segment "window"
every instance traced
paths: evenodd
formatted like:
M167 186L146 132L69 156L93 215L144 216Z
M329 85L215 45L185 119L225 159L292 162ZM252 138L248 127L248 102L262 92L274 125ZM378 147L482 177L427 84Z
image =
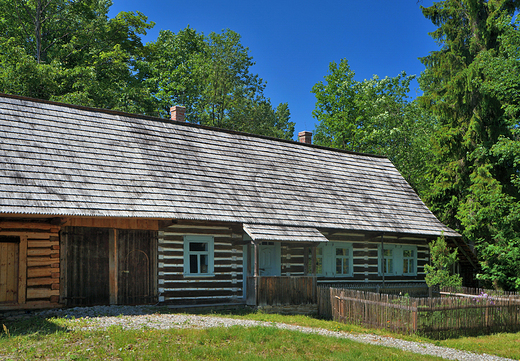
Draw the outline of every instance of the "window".
M323 250L322 246L318 246L320 247L316 247L316 275L322 275L323 273ZM309 275L312 271L312 253L310 250L308 253L308 269Z
M382 266L385 275L400 275L413 276L417 274L416 263L417 265L417 247L413 246L408 246L389 244L385 244L383 254L381 257L381 247L379 246L379 271L380 275ZM383 257L383 260L380 258Z
M353 267L352 262L352 244L347 242L328 242L330 243L321 244L316 249L316 275L327 277L348 277L352 276L352 271ZM312 269L312 257L309 251L309 273Z
M336 275L349 275L350 273L350 268L349 259L350 261L349 253L349 249L347 248L335 248L335 253Z
M213 275L214 271L213 259L214 243L213 237L207 236L185 236L184 241L184 275Z
M384 249L384 258L383 262L384 268L384 273L387 274L393 274L393 249Z
M414 250L410 249L403 249L403 274L415 274L415 259L414 254L415 254Z

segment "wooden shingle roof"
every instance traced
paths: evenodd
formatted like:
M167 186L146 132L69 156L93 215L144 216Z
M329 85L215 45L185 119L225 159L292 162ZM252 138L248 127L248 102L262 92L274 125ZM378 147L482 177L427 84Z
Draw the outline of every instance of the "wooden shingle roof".
M413 234L459 236L435 218L387 158L341 151L299 143L134 115L42 101L0 94L0 213L48 215L165 218L227 221L280 226L336 228L352 230L409 233Z

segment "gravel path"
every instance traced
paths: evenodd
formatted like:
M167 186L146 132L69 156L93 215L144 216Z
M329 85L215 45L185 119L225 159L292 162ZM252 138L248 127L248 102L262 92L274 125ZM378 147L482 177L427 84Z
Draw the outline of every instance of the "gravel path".
M154 309L146 306L97 306L91 307L41 311L35 314L41 317L62 317L71 319L73 323L77 322L78 326L72 328L85 330L102 329L112 326L120 326L126 329L152 328L156 329L228 327L236 325L248 327L257 326L273 327L307 333L347 339L369 344L396 348L420 354L431 355L453 360L481 360L485 361L506 360L510 359L484 354L478 354L434 345L429 343L415 342L388 337L384 337L371 334L354 334L343 332L336 332L323 329L306 327L277 323L217 317L182 314L163 314L155 313Z

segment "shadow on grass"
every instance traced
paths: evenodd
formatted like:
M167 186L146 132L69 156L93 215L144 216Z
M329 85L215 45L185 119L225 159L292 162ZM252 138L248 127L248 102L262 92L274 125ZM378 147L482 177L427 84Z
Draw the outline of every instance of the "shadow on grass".
M0 337L12 337L22 335L38 334L43 335L53 334L59 332L68 332L67 328L58 325L51 320L35 315L33 316L27 315L15 317L5 317L0 313Z

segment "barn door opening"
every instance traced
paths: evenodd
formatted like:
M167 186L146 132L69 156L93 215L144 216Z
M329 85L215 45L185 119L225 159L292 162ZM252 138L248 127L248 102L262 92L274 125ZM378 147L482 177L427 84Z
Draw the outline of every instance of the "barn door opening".
M157 302L156 291L156 246L157 232L153 231L139 230L117 230L118 279L117 286L118 290L117 295L117 304L140 304L153 303Z
M12 236L0 236L0 303L18 303L18 288L19 256L19 251L20 237Z
M67 227L66 231L61 234L66 252L66 260L67 264L64 271L66 272L65 293L65 301L67 306L93 305L108 304L110 299L109 276L109 246L108 242L110 229L106 228L76 227Z

